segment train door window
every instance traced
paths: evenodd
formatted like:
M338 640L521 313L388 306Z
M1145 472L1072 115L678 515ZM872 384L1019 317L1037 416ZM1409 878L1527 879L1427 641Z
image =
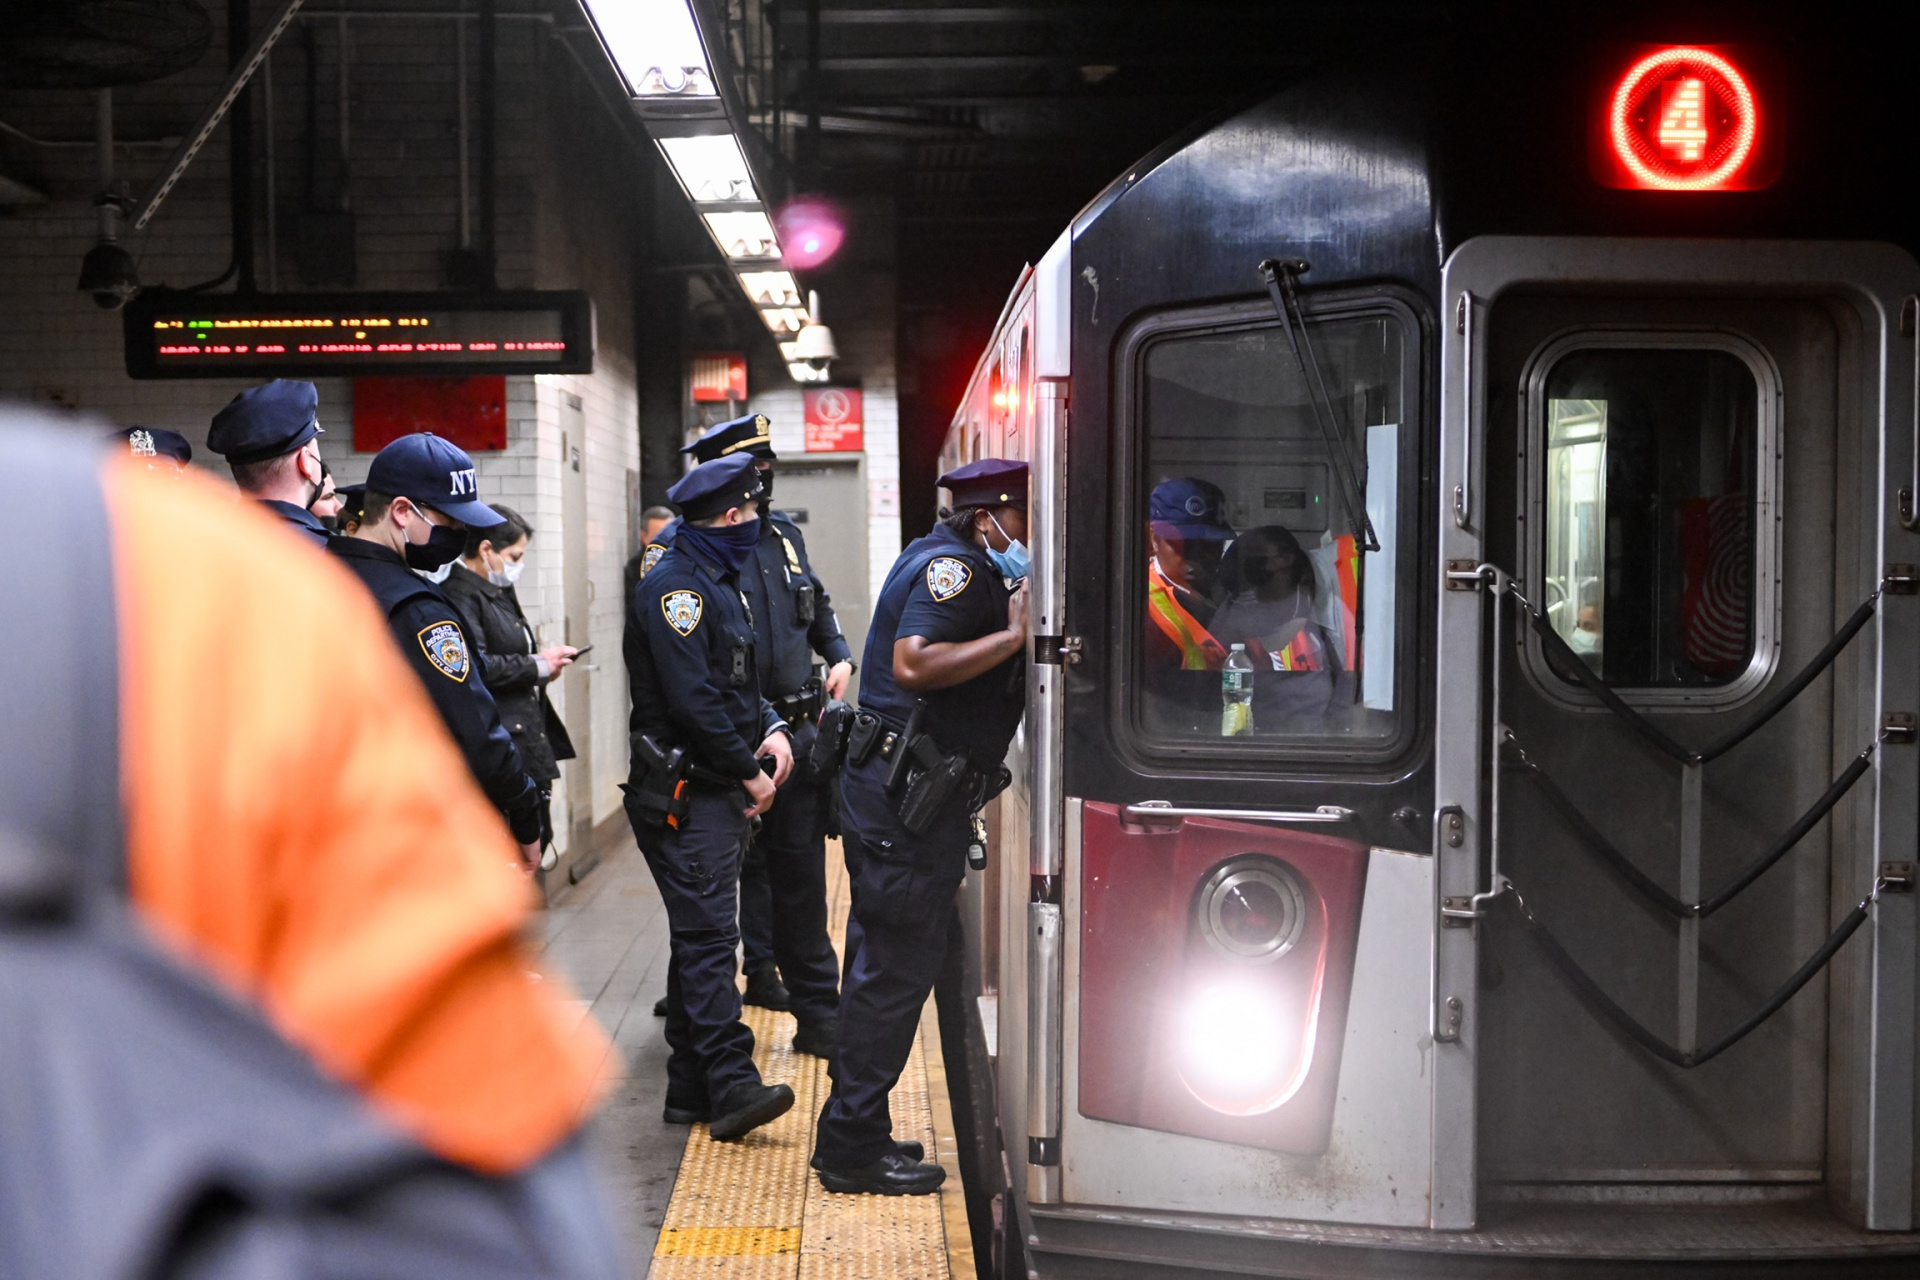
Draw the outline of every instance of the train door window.
M1603 680L1647 702L1721 704L1756 689L1768 675L1773 649L1772 505L1776 454L1771 365L1759 350L1728 334L1587 334L1556 340L1535 357L1529 375L1531 430L1540 457L1529 469L1533 519L1531 588L1555 632ZM1573 696L1572 673L1556 669L1533 642L1531 673L1551 695Z
M1281 748L1310 755L1378 755L1393 750L1411 724L1400 643L1414 613L1410 601L1417 466L1410 389L1416 385L1417 327L1412 314L1374 298L1341 312L1322 302L1308 323L1335 416L1335 440L1329 444L1285 334L1268 313L1257 323L1162 322L1134 348L1138 472L1133 496L1134 544L1123 552L1144 565L1123 631L1135 648L1129 710L1133 729L1148 752L1212 747L1228 753Z

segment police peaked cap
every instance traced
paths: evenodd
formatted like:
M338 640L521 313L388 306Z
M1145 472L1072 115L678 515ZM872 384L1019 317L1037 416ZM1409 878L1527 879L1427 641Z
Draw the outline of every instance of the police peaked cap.
M431 433L422 432L401 436L380 450L370 465L366 482L367 491L394 497L404 497L418 505L432 508L471 528L491 528L506 522L504 517L478 499L475 468L470 456L456 445Z
M1002 458L985 458L962 466L940 477L936 483L950 492L953 508L1008 506L1026 507L1028 503L1029 468L1026 462Z
M318 392L312 382L278 379L240 393L214 416L208 436L208 447L234 465L259 462L289 454L324 432L317 422Z
M668 498L679 510L682 517L690 521L709 518L761 498L764 493L764 485L755 465L755 457L746 453L736 453L701 463L668 490Z
M683 447L681 452L692 454L697 462L706 463L715 459L741 453L768 460L778 460L770 444L770 422L766 416L756 413L719 424L711 428L694 442Z
M192 460L192 446L183 434L169 429L135 426L125 430L112 433L109 438L121 442L134 458L166 457L185 465Z

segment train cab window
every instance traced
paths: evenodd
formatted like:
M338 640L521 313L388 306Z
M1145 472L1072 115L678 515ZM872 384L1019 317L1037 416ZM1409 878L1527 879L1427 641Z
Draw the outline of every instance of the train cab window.
M1148 749L1279 747L1308 754L1378 754L1390 748L1411 720L1399 674L1398 635L1413 620L1404 572L1411 553L1414 464L1407 388L1414 386L1412 316L1374 308L1311 320L1312 341L1333 407L1336 438L1330 446L1284 331L1274 324L1165 332L1135 346L1139 408L1133 418L1141 449L1134 508L1144 580L1133 601L1136 660L1130 719Z
M1732 340L1702 348L1677 335L1657 345L1568 345L1538 361L1532 378L1533 437L1542 447L1532 474L1536 565L1532 587L1555 632L1608 684L1631 690L1679 692L1686 701L1719 701L1758 683L1761 657L1770 652L1770 574L1756 574L1756 533L1770 497L1774 445L1763 429L1763 385L1770 367L1758 352ZM1534 653L1534 677L1569 690L1572 676Z

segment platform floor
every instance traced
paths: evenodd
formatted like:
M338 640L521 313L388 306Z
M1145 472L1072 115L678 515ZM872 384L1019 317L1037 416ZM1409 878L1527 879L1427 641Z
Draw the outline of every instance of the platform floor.
M763 1078L793 1085L797 1098L793 1111L739 1143L714 1143L703 1126L673 1126L661 1121L667 1051L662 1020L652 1017L652 1004L665 990L667 927L663 907L643 860L624 832L608 834L600 861L581 884L557 893L542 922L548 960L564 973L615 1041L617 1084L600 1117L596 1138L635 1275L670 1280L691 1275L791 1280L968 1280L975 1273L933 1006L929 1002L912 1057L891 1102L898 1138L919 1138L949 1172L941 1194L921 1197L842 1196L824 1192L808 1167L814 1121L830 1087L824 1061L791 1052L792 1016L748 1008ZM842 945L847 906L846 878L836 842L829 842L829 888L834 945Z

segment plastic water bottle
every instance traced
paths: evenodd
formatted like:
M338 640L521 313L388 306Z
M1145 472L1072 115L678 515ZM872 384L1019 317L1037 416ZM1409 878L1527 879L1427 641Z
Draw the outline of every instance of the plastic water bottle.
M1252 728L1252 710L1254 665L1243 644L1233 644L1222 669L1222 736L1236 736L1249 733Z

